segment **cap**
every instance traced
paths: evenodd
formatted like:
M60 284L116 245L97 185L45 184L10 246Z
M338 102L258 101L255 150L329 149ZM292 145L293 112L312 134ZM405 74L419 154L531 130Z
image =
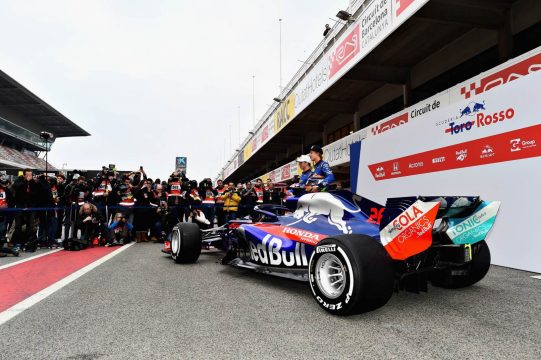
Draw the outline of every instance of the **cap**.
M72 178L74 179L72 180L76 180L79 179L80 175L76 173L75 173Z
M298 162L304 162L311 163L311 160L309 156L307 155L302 155L295 160Z
M317 145L313 145L310 147L310 151L313 151L319 153L319 154L323 154L323 150L322 150L321 146Z

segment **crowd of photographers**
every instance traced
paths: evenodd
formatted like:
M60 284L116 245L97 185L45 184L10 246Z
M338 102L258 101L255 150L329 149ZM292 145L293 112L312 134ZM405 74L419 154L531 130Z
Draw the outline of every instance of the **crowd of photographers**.
M165 181L149 179L142 167L137 171L120 176L117 172L104 168L98 176L88 179L76 173L67 179L63 174L48 178L43 174L38 176L28 169L11 184L5 177L0 180L0 255L10 254L17 255L20 250L33 251L38 247L72 247L76 250L92 245L119 245L134 241L163 241L174 225L181 221L197 222L202 228L222 225L227 221L249 215L257 204L282 204L287 192L270 182L264 183L259 179L254 183L225 184L219 179L214 186L209 177L199 182L186 178L183 173L175 172Z
M142 166L138 170L121 176L116 172L104 167L95 178L87 179L76 172L68 179L62 174L55 177L35 176L29 168L12 184L5 178L0 179L0 255L10 254L17 255L20 250L33 251L39 246L53 247L59 245L61 238L64 249L77 250L92 245L122 245L132 241L164 241L178 222L187 221L196 222L202 228L221 226L228 221L252 215L254 207L259 204L281 205L291 193L282 186L258 179L254 182L225 184L219 179L214 186L209 177L199 182L189 179L181 172L173 172L166 181L149 179ZM335 180L329 164L322 159L323 151L320 146L313 144L308 155L301 155L297 160L301 173L296 185L308 192L325 191ZM4 246L9 238L11 247ZM337 190L342 186L337 182Z

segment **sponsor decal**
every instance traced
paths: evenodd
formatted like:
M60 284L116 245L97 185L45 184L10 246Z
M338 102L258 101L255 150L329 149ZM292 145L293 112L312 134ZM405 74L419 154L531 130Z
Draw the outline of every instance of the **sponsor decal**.
M316 248L316 253L321 253L336 252L336 245L334 244L330 244L332 245L321 245L317 247Z
M446 161L446 157L445 156L442 156L438 157L432 158L432 164L437 164L444 163Z
M472 83L468 86L461 87L460 93L465 99L469 99L473 95L479 95L501 85L507 84L507 83L523 77L541 69L541 54L537 54L516 64L510 66L495 73L487 75L484 77Z
M458 224L452 224L446 232L450 239L456 244L472 244L484 240L487 234L490 230L495 222L496 216L500 206L500 202L495 201L493 202L485 202L482 208L469 217L460 221Z
M380 232L380 240L392 258L402 260L425 250L429 248L432 242L432 229L440 204L439 202L427 202L417 201L397 217Z
M257 244L250 242L250 252L251 260L266 265L293 267L307 266L308 264L306 253L305 244L296 242L294 251L282 250L282 240L269 234L267 234L262 240L262 242Z
M424 165L423 161L418 161L420 162L409 163L408 169L409 168L416 168L423 167Z
M404 113L392 119L386 121L382 123L376 125L371 128L371 134L375 136L396 127L403 125L407 123L409 118L409 114L408 113Z
M273 115L274 123L274 133L276 134L292 120L295 115L295 93L292 93L279 107Z
M480 158L484 159L487 158L493 157L495 155L494 150L490 145L486 145L481 152Z
M415 0L395 0L397 7L396 11L396 15L397 17L401 15Z
M448 121L448 126L445 130L445 133L454 135L469 131L475 128L481 128L490 125L498 124L500 122L514 118L515 112L514 108L510 108L492 113L485 113L486 109L484 100L482 103L470 102L464 109L460 109L459 115L453 120L449 119ZM459 120L464 117L475 117L475 119L463 121Z
M282 231L286 236L286 237L292 238L291 236L287 236L288 235L293 235L294 238L301 240L302 240L307 243L314 244L316 244L326 236L321 234L320 234L301 229L289 227L283 227Z
M351 213L357 213L362 211L355 205L351 204L345 205L341 200L328 193L322 192L320 193L306 194L300 197L297 204L297 208L293 215L298 220L286 226L291 226L300 222L311 224L318 220L318 216L323 216L327 218L323 222L334 226L341 232L345 234L352 234L352 229L351 228L344 219L346 212Z
M534 139L524 140L520 138L518 138L510 140L510 148L511 152L515 152L520 151L523 149L526 149L536 147L536 140Z
M541 142L541 124L533 126L448 146L374 164L367 166L376 181L394 178L449 170L474 166L478 166L508 161L512 161L541 156L541 147L536 145ZM404 163L416 163L423 162L424 166L416 167L404 167L399 174L383 173L377 169L390 169L395 162ZM456 159L456 161L449 161L449 159Z
M425 104L420 107L415 107L415 108L411 110L410 115L411 119L422 116L428 113L433 110L437 110L440 107L441 103L439 100L434 100L433 104L427 103Z
M351 32L333 51L330 56L330 63L329 80L341 69L358 54L360 50L360 45L359 26L357 24Z
M463 149L455 152L457 162L458 161L463 161L467 158L468 154L468 149Z
M362 39L361 46L364 49L368 48L375 42L381 38L381 35L385 33L391 24L391 15L390 2L393 0L378 0L371 3L369 8L361 15Z

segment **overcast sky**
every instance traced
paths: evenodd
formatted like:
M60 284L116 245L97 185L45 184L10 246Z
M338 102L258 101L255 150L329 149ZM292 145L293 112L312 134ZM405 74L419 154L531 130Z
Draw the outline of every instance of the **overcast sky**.
M215 176L240 142L237 109L240 105L241 117L240 133L242 141L253 125L252 104L252 75L255 75L255 110L258 121L279 91L279 18L282 18L282 46L283 82L284 86L303 63L297 60L306 59L322 39L324 24L342 8L347 8L348 0L309 0L147 1L71 1L0 1L0 68L84 129L91 133L92 137L57 139L50 154L50 162L59 168L66 162L68 168L96 169L113 162L120 169L136 169L142 164L150 177L164 177L173 171L175 156L188 156L188 177L198 179ZM232 125L232 145L228 134Z

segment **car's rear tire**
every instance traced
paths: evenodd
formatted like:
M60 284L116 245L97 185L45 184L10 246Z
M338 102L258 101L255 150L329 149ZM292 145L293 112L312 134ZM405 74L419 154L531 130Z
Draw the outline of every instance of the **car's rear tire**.
M489 248L485 241L482 241L472 245L472 260L468 263L460 267L450 268L434 272L430 276L430 280L433 285L439 287L451 289L456 289L470 286L482 280L489 271L491 261L491 257ZM458 272L460 274L452 274Z
M178 263L195 263L198 259L201 253L202 242L200 230L197 224L191 223L179 223L172 229L171 240L171 257Z
M323 240L315 247L310 259L309 268L309 280L313 296L318 304L325 310L335 315L352 315L377 309L387 303L393 292L395 280L392 261L386 250L377 240L365 235L343 235Z

